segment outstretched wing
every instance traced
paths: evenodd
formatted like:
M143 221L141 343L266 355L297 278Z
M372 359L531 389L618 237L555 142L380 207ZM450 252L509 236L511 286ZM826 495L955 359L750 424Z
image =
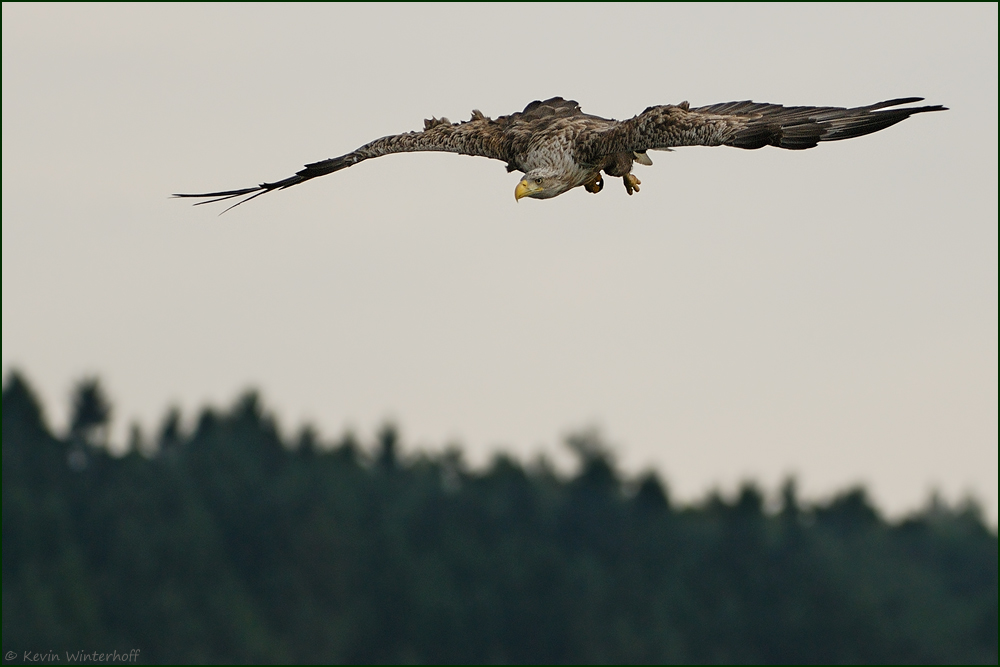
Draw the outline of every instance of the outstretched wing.
M917 113L945 110L941 105L895 109L887 108L922 101L919 97L890 100L867 106L854 108L822 107L793 107L748 101L724 103L690 109L688 103L650 107L641 114L593 137L583 149L587 158L627 151L665 150L672 147L698 145L711 146L725 145L754 150L769 145L789 149L806 149L814 147L821 141L834 141L856 137L882 130Z
M265 193L294 186L314 178L345 169L368 159L396 153L426 151L450 152L510 161L500 124L475 110L471 120L452 124L445 118L425 120L425 130L383 137L367 144L348 154L309 164L292 176L282 180L241 189L195 194L173 194L174 197L205 199L195 205L206 204L246 196L228 208L237 206Z

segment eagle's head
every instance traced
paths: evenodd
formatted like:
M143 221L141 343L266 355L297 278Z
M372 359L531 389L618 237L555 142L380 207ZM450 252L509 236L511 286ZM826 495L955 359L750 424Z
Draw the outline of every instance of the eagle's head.
M551 167L545 167L532 170L526 173L516 187L514 195L516 200L526 197L545 199L560 195L576 185L569 180L566 175Z

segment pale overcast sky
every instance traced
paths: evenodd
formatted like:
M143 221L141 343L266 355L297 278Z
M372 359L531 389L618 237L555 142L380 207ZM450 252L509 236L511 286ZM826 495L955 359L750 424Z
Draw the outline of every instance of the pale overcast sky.
M328 440L351 428L368 440L387 417L399 423L408 451L459 442L477 465L498 449L564 460L563 435L589 425L600 425L629 473L654 466L683 501L754 478L773 491L784 476L795 473L805 496L819 499L860 481L893 517L920 507L935 487L951 502L973 492L997 521L997 4L667 5L3 4L3 372L21 368L43 399L51 425L64 427L70 389L83 375L99 374L113 401L118 442L134 420L150 433L173 403L192 421L202 406L228 407L245 388L258 387L287 435L311 421ZM588 113L627 119L650 105L688 101L695 105L746 99L793 105L857 106L897 97L920 96L951 111L915 116L881 133L803 151L690 148L652 155L653 167L637 167L643 191L630 198L615 179L597 197L578 189L550 201L514 200L515 175L498 162L446 154L393 155L257 200L219 217L222 206L194 207L167 194L239 187L287 177L308 162L341 155L379 136L417 129L431 115L465 120L474 107L495 118L555 94L576 99Z

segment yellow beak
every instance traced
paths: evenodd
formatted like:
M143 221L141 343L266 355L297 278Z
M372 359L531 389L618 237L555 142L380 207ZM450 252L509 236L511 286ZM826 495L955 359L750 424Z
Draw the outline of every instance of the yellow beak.
M526 179L522 179L518 184L515 189L514 195L516 201L524 197L529 195L532 191L531 185Z

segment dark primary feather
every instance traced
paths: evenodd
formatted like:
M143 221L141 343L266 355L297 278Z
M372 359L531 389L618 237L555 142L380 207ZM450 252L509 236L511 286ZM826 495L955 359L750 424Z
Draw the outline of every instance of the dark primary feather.
M237 202L225 210L231 209L256 197L274 190L284 189L311 179L344 169L366 158L356 157L356 153L351 153L343 156L305 165L305 167L294 175L285 179L271 183L263 183L255 187L224 191L196 194L178 193L171 196L181 198L209 198L204 201L196 202L195 205L208 204L247 195L251 195Z

